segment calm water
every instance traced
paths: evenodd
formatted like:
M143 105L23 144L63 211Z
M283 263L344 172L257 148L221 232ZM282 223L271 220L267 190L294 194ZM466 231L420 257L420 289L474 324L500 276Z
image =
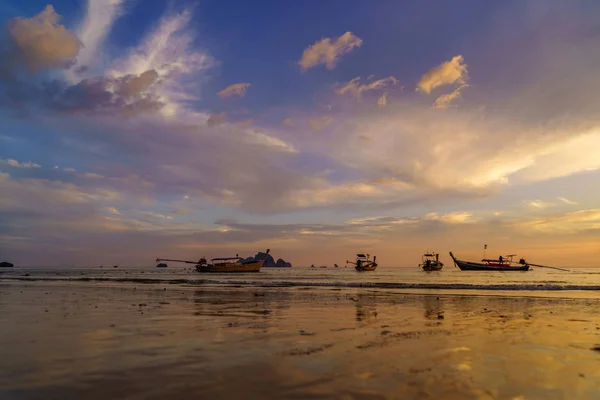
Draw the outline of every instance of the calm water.
M221 286L242 285L246 286L329 287L364 287L374 289L384 289L462 291L475 291L532 292L546 292L569 296L576 295L595 296L600 289L600 268L582 268L565 271L538 268L525 272L479 272L461 271L452 266L437 272L425 272L417 268L380 267L376 271L359 273L350 267L330 268L325 269L321 268L295 267L291 268L264 268L258 273L234 274L199 274L194 269L173 267L158 269L154 267L54 268L17 268L1 271L0 280L20 280L43 281L50 280L75 282L79 281L112 282L124 284L214 285Z

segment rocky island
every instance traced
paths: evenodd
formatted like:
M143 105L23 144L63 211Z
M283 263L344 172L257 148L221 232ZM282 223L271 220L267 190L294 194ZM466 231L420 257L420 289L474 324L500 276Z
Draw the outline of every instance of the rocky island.
M265 260L263 267L286 268L292 267L292 264L280 258L276 261L271 255L264 252L259 252L253 257L248 257L242 261Z

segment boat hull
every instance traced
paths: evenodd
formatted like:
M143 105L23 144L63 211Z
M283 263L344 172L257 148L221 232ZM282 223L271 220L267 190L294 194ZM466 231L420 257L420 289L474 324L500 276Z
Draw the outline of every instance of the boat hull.
M440 262L433 262L428 265L426 264L421 265L422 269L425 271L439 271L443 269L444 264Z
M356 266L355 269L360 272L369 271L375 271L377 267L376 265L374 266L362 266L360 267Z
M470 262L459 260L454 257L452 253L450 254L456 266L460 269L464 271L528 271L530 267L528 264L520 265L516 266L504 265L493 265Z
M257 261L245 263L234 263L210 265L196 265L196 270L201 273L240 273L255 272L259 272L265 260L260 260L262 261Z

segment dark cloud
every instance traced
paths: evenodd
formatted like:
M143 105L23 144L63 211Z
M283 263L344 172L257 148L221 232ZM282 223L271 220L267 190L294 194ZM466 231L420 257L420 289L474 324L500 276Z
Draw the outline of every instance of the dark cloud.
M207 121L207 125L210 127L220 125L224 123L226 119L226 116L224 112L218 114L214 114L209 117Z
M140 76L132 75L117 78L103 77L85 79L74 85L70 85L65 82L57 80L45 81L38 85L21 80L8 80L0 81L0 89L4 88L4 94L0 93L0 100L10 107L25 110L31 113L44 112L77 113L119 113L126 116L130 116L158 110L164 105L156 95L147 90L156 83L158 76L154 70L144 72Z

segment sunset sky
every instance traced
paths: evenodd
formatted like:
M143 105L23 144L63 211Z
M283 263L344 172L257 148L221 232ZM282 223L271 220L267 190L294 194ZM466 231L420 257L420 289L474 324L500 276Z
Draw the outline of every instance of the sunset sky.
M476 0L280 1L214 0L192 1L128 0L1 1L0 6L0 229L0 258L24 266L61 265L153 265L156 257L190 258L247 255L270 248L273 255L299 265L344 263L359 251L377 255L380 265L416 267L424 251L437 251L449 265L448 250L465 259L481 259L484 243L490 257L514 252L535 263L571 267L600 265L600 2L596 0Z

